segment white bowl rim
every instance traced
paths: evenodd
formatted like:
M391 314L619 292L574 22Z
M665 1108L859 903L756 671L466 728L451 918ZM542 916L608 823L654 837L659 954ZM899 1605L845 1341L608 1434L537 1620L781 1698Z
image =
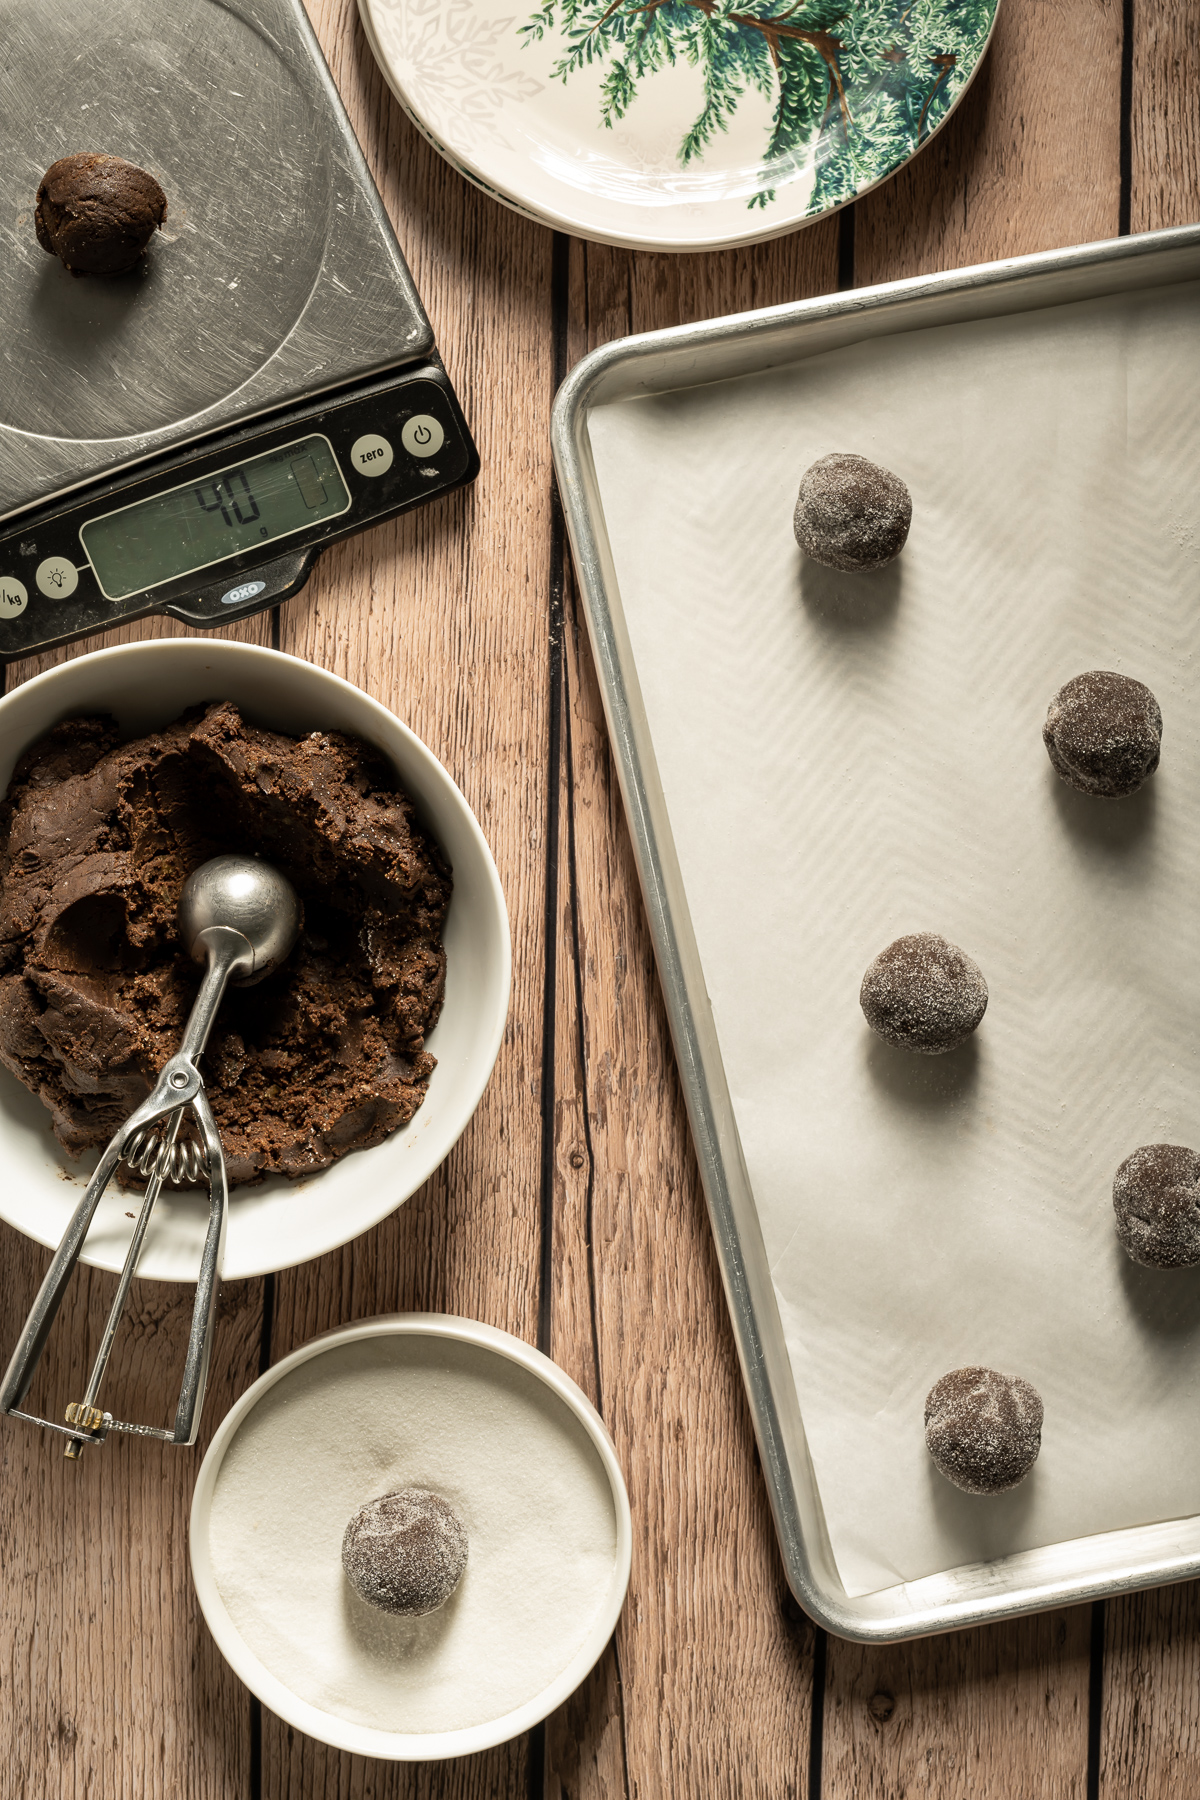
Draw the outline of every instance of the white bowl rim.
M263 1374L235 1403L214 1434L197 1476L189 1520L189 1560L200 1609L221 1654L243 1683L279 1718L317 1740L349 1753L399 1761L428 1761L473 1754L512 1739L541 1721L573 1693L596 1663L612 1635L625 1600L632 1562L632 1519L627 1490L611 1436L589 1399L565 1371L531 1344L495 1327L452 1314L409 1313L376 1316L328 1331L302 1345ZM555 1680L528 1702L492 1721L448 1731L415 1734L394 1732L355 1724L301 1699L271 1672L246 1645L220 1597L213 1570L208 1529L215 1486L225 1454L247 1414L279 1380L311 1358L351 1343L386 1336L422 1336L455 1340L487 1349L527 1370L549 1387L583 1426L608 1475L617 1526L613 1576L606 1598L579 1648Z
M333 692L346 697L389 735L398 735L406 753L448 802L475 848L495 922L499 957L493 989L494 1007L478 1057L476 1079L467 1086L450 1136L431 1162L427 1153L416 1156L412 1173L395 1187L381 1181L375 1185L381 1196L377 1209L356 1210L351 1228L289 1256L285 1245L268 1256L231 1261L227 1229L222 1280L252 1279L290 1267L339 1248L374 1227L405 1203L441 1166L475 1114L498 1057L507 1023L512 977L511 930L504 893L491 849L466 797L432 750L395 713L350 681L302 657L242 640L197 637L142 639L70 657L0 696L0 734L5 729L9 712L61 684L83 667L121 667L168 658L208 665L219 675L219 663L292 665ZM58 1235L33 1229L28 1218L15 1218L0 1189L0 1218L47 1248L57 1247ZM114 1272L120 1269L125 1250L116 1255L90 1253L86 1241L79 1262ZM182 1279L178 1273L156 1270L153 1248L148 1246L138 1267L138 1279ZM73 714L69 705L41 728ZM20 743L17 757L35 738Z

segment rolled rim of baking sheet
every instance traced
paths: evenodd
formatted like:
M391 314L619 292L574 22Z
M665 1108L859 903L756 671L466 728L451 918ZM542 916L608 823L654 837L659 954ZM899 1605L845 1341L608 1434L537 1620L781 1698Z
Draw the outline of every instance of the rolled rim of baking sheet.
M632 1551L632 1518L627 1490L613 1441L602 1418L576 1383L552 1360L523 1340L489 1325L454 1315L412 1313L382 1315L332 1330L306 1342L259 1378L238 1400L219 1426L200 1466L188 1524L190 1566L201 1611L223 1657L246 1686L281 1719L319 1741L350 1753L398 1761L433 1761L472 1754L511 1740L544 1719L575 1691L604 1652L622 1610L630 1578ZM455 1730L415 1734L387 1731L357 1724L329 1713L294 1694L247 1646L220 1597L212 1561L209 1528L214 1491L224 1457L247 1415L277 1382L309 1359L356 1342L387 1336L441 1338L468 1344L519 1365L544 1384L583 1427L607 1477L614 1509L616 1540L612 1576L605 1598L577 1650L557 1677L523 1706L486 1723Z
M447 950L446 1000L428 1046L438 1060L424 1101L412 1120L374 1147L352 1153L305 1181L274 1177L258 1187L233 1190L222 1274L228 1280L256 1277L323 1255L377 1225L416 1191L444 1161L475 1113L503 1043L511 983L511 943L505 898L491 850L465 796L432 750L386 707L343 678L281 651L231 641L191 638L144 641L73 657L0 698L0 786L6 787L18 756L57 722L89 711L114 713L125 736L160 728L194 703L231 699L255 722L295 735L316 729L337 730L369 742L387 758L452 865L454 888L443 937ZM46 1109L5 1070L0 1069L0 1143L11 1177L0 1185L0 1217L39 1243L56 1246L86 1184L94 1158L69 1159L49 1130ZM207 1194L169 1191L159 1197L139 1266L139 1278L195 1281L208 1215ZM127 1199L111 1186L89 1231L81 1261L113 1272L121 1268L128 1243Z

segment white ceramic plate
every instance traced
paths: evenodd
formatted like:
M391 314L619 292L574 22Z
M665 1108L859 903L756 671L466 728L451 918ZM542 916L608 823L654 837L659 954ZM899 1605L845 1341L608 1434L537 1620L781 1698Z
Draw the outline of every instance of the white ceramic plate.
M274 1180L232 1193L223 1274L227 1280L251 1277L320 1256L372 1227L406 1200L439 1166L465 1128L478 1103L498 1054L507 1014L511 966L507 912L495 864L470 806L431 751L388 710L339 677L279 652L232 642L188 639L148 642L101 651L62 664L0 700L0 790L6 787L18 756L59 720L88 713L110 712L128 737L161 727L192 705L209 699L232 699L256 723L295 734L334 728L369 741L387 756L451 863L455 885L446 924L447 978L444 1011L427 1044L437 1063L425 1101L411 1122L374 1148L352 1154L306 1181ZM72 1159L57 1144L44 1106L0 1068L0 1151L6 1176L0 1186L0 1217L44 1245L56 1246L82 1194L95 1157ZM207 1196L167 1191L156 1206L138 1274L152 1279L194 1281L207 1221ZM101 1203L81 1260L109 1270L121 1268L129 1238L129 1196L113 1184Z
M406 1761L424 1761L471 1754L509 1740L547 1716L578 1687L598 1659L613 1632L625 1598L631 1566L631 1518L628 1497L614 1447L602 1420L574 1382L554 1363L521 1340L487 1325L446 1315L411 1314L370 1319L314 1340L291 1354L249 1388L223 1420L204 1459L195 1488L190 1521L190 1560L199 1604L219 1650L242 1681L282 1720L320 1741L355 1754ZM213 1503L223 1461L248 1416L270 1390L311 1359L354 1343L391 1336L416 1336L453 1341L477 1349L482 1371L499 1359L519 1365L543 1383L553 1397L551 1416L562 1417L563 1453L568 1454L575 1422L582 1426L611 1489L615 1543L611 1580L575 1652L549 1683L520 1706L497 1718L461 1728L405 1734L356 1723L300 1698L247 1644L219 1592L211 1540ZM315 1464L299 1463L297 1476L301 1506L310 1498ZM280 1506L287 1509L289 1472L280 1470ZM302 1582L305 1571L297 1568L293 1577Z
M670 251L705 250L764 241L846 204L895 173L939 130L966 90L990 41L1000 0L654 0L528 0L516 8L502 0L357 0L365 31L386 80L419 129L454 167L486 192L539 223L616 246Z

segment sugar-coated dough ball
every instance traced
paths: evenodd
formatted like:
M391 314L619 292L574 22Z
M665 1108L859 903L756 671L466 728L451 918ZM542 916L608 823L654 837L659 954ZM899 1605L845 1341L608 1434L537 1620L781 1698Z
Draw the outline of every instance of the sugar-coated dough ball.
M342 1545L342 1563L347 1579L365 1602L388 1613L413 1617L436 1611L451 1597L461 1580L468 1558L468 1537L454 1509L439 1495L414 1487L390 1493L363 1506L346 1527Z
M1161 1269L1188 1267L1200 1262L1200 1155L1186 1146L1154 1144L1137 1148L1119 1167L1114 1180L1113 1199L1118 1237L1131 1258L1144 1266Z
M1043 739L1052 764L1062 779L1083 793L1099 797L1121 797L1135 792L1158 767L1162 729L1162 713L1153 693L1140 681L1112 671L1089 671L1068 681L1052 699L1043 729Z
M925 1054L942 1054L965 1042L981 1022L988 1003L988 986L977 964L961 950L937 934L924 932L900 937L880 953L868 967L860 989L860 1004L871 1030L897 1046Z
M819 564L849 573L875 570L893 560L904 547L911 522L912 504L907 487L897 476L857 454L833 453L815 462L802 477L794 515L794 532L801 549Z
M47 169L37 190L35 231L42 248L55 255L75 274L115 275L129 271L136 265L154 231L165 223L167 199L157 180L150 173L116 155L81 151L58 160Z
M1015 1487L1025 1476L1039 1455L1044 1409L1039 1393L1026 1380L974 1365L946 1373L929 1392L925 1408L926 1445L939 1471L959 1489L970 1494L995 1494Z

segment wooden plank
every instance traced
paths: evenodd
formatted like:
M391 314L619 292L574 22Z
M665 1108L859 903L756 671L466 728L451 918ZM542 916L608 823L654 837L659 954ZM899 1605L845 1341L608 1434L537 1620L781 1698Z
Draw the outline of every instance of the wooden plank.
M201 1440L194 1451L118 1435L74 1464L64 1460L61 1439L14 1420L2 1424L4 1480L0 1489L0 1557L3 1567L5 1793L16 1799L171 1800L181 1794L212 1800L247 1792L250 1755L250 1698L220 1658L199 1615L187 1565L187 1517L198 1462L223 1414L258 1373L262 1283L230 1283L223 1288ZM105 1389L106 1400L126 1420L169 1425L178 1395L194 1293L190 1286L136 1281ZM81 1394L116 1285L115 1275L78 1271L28 1400L30 1407L52 1418ZM6 1279L0 1321L0 1341L6 1359L49 1261L49 1253L7 1227L0 1227Z
M1187 1800L1200 1789L1200 1584L1192 1583L1145 1593L1106 1604L1099 1800L1124 1800L1131 1795L1153 1796L1155 1800ZM1137 0L1134 10L1130 136L1130 219L1133 230L1148 230L1200 220L1200 29L1194 8L1171 0Z
M1160 1800L1190 1800L1200 1789L1200 1701L1197 1696L1197 1672L1200 1667L1200 1583L1187 1583L1107 1603L1106 1618L1099 1800L1124 1800L1135 1795Z
M550 456L545 426L552 390L550 295L551 237L478 194L440 160L404 117L373 63L352 0L310 0L310 14L435 327L438 344L480 448L484 472L473 491L445 499L338 546L323 559L307 589L281 615L281 647L344 675L394 709L434 749L468 796L496 856L510 911L514 962L514 997L500 1062L476 1118L439 1173L396 1214L345 1250L278 1277L272 1348L275 1359L315 1333L354 1318L403 1309L462 1313L535 1340L539 1299L542 1007ZM287 1729L264 1711L262 1739L263 1796L512 1795L528 1791L527 1740L479 1756L423 1769L341 1756Z
M223 1289L201 1439L195 1450L178 1450L116 1435L77 1464L68 1464L49 1435L9 1421L3 1425L5 1479L0 1494L0 1537L5 1575L0 1611L8 1664L6 1685L13 1793L34 1800L87 1794L90 1800L124 1800L131 1791L158 1800L184 1792L204 1800L246 1791L250 1761L250 1698L221 1659L198 1613L187 1565L187 1517L196 1469L217 1422L258 1372L262 1283L230 1283ZM172 1284L136 1282L107 1390L122 1417L169 1424L180 1384L194 1290ZM77 1274L29 1403L52 1418L82 1393L117 1278L85 1269ZM49 1253L3 1226L6 1281L0 1305L0 1354L7 1358L49 1261ZM9 665L6 692L52 666L102 647L152 638L206 635L160 615ZM216 633L249 642L270 643L272 616L269 611Z
M468 1800L523 1800L528 1791L524 1739L491 1752L454 1761L404 1765L340 1754L278 1723L264 1712L264 1759L262 1793L285 1793L309 1800L426 1800L444 1800L445 1795ZM276 1740L268 1745L268 1731L274 1728ZM265 1760L269 1746L271 1761ZM230 1789L231 1797L241 1790Z
M596 1312L595 1258L598 1254L593 1232L594 1170L578 998L581 972L577 951L574 850L574 794L569 761L560 760L558 792L558 832L554 1022L554 1142L552 1276L547 1309L550 1354L568 1372L612 1427L602 1388ZM594 1800L629 1793L625 1740L625 1705L616 1635L586 1683L547 1721L543 1791L547 1800ZM568 698L559 693L560 744L571 747L566 732ZM560 631L559 670L565 657Z
M13 662L5 670L5 692L10 691L25 681L65 661L105 648L152 639L188 637L218 637L270 646L272 638L273 611L268 610L244 621L219 628L212 632L203 632L163 615L157 615L59 647L43 654Z
M397 1304L464 1311L532 1339L536 1335L539 1210L541 1007L549 538L549 448L542 428L551 395L550 237L473 191L432 152L389 95L364 43L353 0L328 0L312 7L313 20L433 318L439 346L479 443L484 471L476 487L334 547L281 620L281 647L341 673L394 709L434 750L466 793L494 851L507 898L513 939L514 985L509 1027L498 1068L476 1120L437 1177L373 1239L326 1261L311 1286L330 1297L311 1302L296 1274L281 1276L276 1353L296 1330Z
M1190 0L1135 0L1130 131L1131 172L1130 219L1132 231L1143 231L1200 221L1200 21Z
M897 1647L877 1648L830 1642L822 1794L825 1800L895 1800L901 1796L927 1795L938 1800L1084 1800L1086 1789L1090 1609L1082 1607Z
M838 228L836 220L826 219L770 243L736 251L695 256L623 251L581 241L571 242L570 361L576 362L586 351L621 336L772 305L834 290L837 286Z
M547 1795L803 1794L807 1789L813 1632L786 1590L767 1507L607 739L595 674L573 588L568 583L561 866L557 953L553 1353L598 1403L617 1445L632 1498L635 1540L631 1590L614 1645L589 1686L550 1725L547 1738ZM829 221L757 249L704 257L668 257L571 244L569 360L616 336L824 291L837 284L837 226Z
M1002 0L991 47L974 83L946 125L906 168L856 206L855 279L861 285L1117 235L1119 221L1121 0L1089 0L1083 5L1062 5L1059 0Z

